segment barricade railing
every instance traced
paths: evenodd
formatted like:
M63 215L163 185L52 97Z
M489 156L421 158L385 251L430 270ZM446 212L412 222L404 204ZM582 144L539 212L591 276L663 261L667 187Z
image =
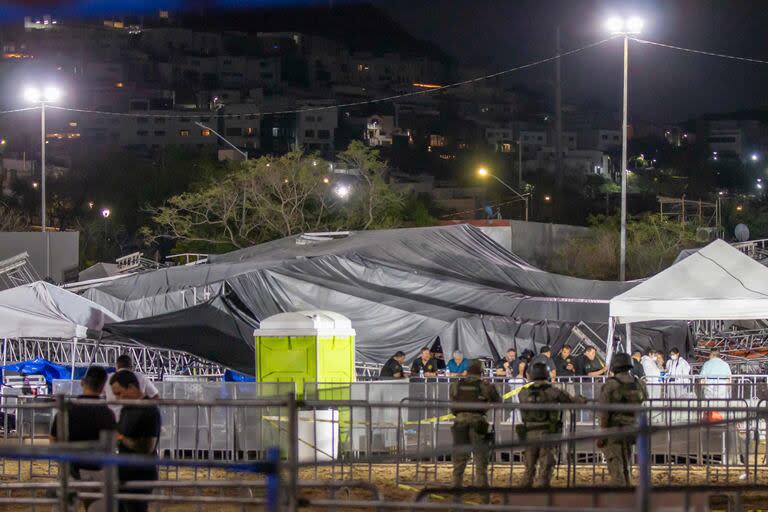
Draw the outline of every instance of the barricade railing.
M216 450L216 435L205 433L198 436L196 454L178 450L163 450L154 462L160 466L162 483L145 484L162 490L160 494L136 498L158 503L229 503L242 506L264 504L267 490L258 483L241 485L250 495L228 495L227 484L216 484L217 479L250 481L246 469L267 469L267 447L281 447L287 477L280 482L285 499L296 499L307 481L330 482L322 492L332 492L331 499L315 498L328 506L343 481L372 495L367 506L383 508L382 498L375 496L385 484L416 491L422 486L444 485L449 482L453 454L473 447L452 445L450 408L457 405L439 396L440 386L434 388L438 394L403 398L397 402L369 399L376 392L369 388L367 398L354 396L361 391L337 384L327 384L314 391L320 395L296 401L293 395L250 399L227 396L203 400L164 399L140 401L138 405L161 407L165 421L169 411L194 412L195 426L203 432L217 409L226 418L245 411L263 432L260 449L248 455L234 450ZM499 404L460 404L462 409L489 409L487 415L496 432L489 478L494 486L519 487L525 448L537 442L555 448L557 461L555 485L569 487L606 485L609 476L596 440L610 436L637 436L638 427L606 430L599 428L598 414L614 411L632 412L647 418L649 465L657 484L690 486L700 484L766 486L768 474L760 458L766 455L759 442L768 414L764 400L755 404L728 398L700 400L650 400L641 407L597 404L521 404L508 400ZM64 507L63 499L80 484L71 480L60 464L82 459L106 465L147 463L146 459L119 457L107 452L48 445L42 434L34 431L27 437L8 428L8 420L58 412L62 419L69 406L87 402L60 397L28 400L10 397L3 408L6 441L0 445L1 470L6 478L18 475L17 487L0 485L0 495L17 496L34 477L57 478L59 501L44 502ZM520 440L515 430L524 411L534 409L556 411L562 415L563 431L536 442ZM222 497L187 495L181 490L191 488L197 494L202 489L218 489ZM109 491L105 482L100 496L111 494L114 499L128 499L124 489ZM295 507L297 502L284 501L288 508ZM438 383L404 383L425 386Z

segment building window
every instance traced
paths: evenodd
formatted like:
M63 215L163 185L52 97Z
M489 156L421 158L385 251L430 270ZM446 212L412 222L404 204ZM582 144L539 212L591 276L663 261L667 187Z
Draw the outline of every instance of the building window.
M187 117L182 117L181 119L180 117L180 122L184 123L185 122L191 122L191 119Z
M147 117L138 117L137 119L137 123L140 124L145 124L149 121Z
M313 130L305 130L305 137L309 138L313 138L315 135L315 131Z
M619 140L619 136L618 135L614 135L613 138L614 141L618 141Z
M138 136L146 136L148 135L148 131L146 130L139 130L136 132Z
M247 127L245 130L245 135L248 136L254 136L255 134L255 128L253 127Z
M163 130L155 130L154 133L155 136L165 136L166 132Z
M211 130L206 128L201 130L201 136L205 137L209 137L211 134Z
M280 130L279 127L273 127L272 130L272 136L275 137L279 137Z
M229 136L241 136L242 134L242 128L240 127L231 127L226 129L226 135Z
M305 121L308 122L314 122L315 120L315 116L311 116L307 115L306 117L305 115Z
M67 124L71 127L76 127L78 126L77 122L72 121Z
M510 143L502 143L501 146L501 152L506 153L510 153L512 150L512 144Z
M445 147L446 145L446 141L444 136L432 134L431 136L430 134L430 146L435 147Z
M318 138L323 139L330 139L331 136L330 131L331 130L324 130L320 129L322 130L318 130Z
M608 140L608 136L605 134L603 134L601 138L603 139L601 140Z
M165 122L165 118L160 117L156 117L154 120L155 123L158 124L164 124Z
M179 135L183 137L188 137L190 134L189 130L185 129L183 129L179 131Z

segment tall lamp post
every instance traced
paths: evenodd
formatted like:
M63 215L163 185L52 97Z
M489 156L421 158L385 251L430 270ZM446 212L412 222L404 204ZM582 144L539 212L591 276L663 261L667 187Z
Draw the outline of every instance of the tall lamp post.
M623 99L622 108L623 112L622 125L622 150L621 173L621 220L620 243L620 257L619 280L624 281L626 277L626 229L627 207L627 140L628 118L628 58L629 36L639 34L642 30L644 24L642 19L635 17L625 19L614 17L607 20L606 27L611 35L622 35L624 52L623 69Z
M478 175L483 176L481 177L489 176L493 178L500 183L505 187L512 192L518 197L524 201L525 205L525 221L529 221L529 199L528 194L522 194L505 182L493 174L489 172L486 168L482 167L478 169Z
M24 99L29 102L40 105L41 115L41 198L41 228L43 236L43 251L45 263L45 276L50 278L50 242L47 230L46 215L46 173L45 169L46 153L46 141L45 116L46 104L58 101L61 96L61 90L56 87L49 86L42 90L36 87L30 86L25 89L23 93Z

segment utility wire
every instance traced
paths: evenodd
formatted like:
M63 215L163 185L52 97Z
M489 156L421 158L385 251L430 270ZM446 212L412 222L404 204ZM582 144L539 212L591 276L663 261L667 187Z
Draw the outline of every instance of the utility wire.
M15 109L12 110L0 111L0 115L21 112L29 111L34 110L38 110L41 108L38 106L34 106L36 107L31 107Z
M763 64L768 64L768 61L759 59L722 54L718 53L681 47L637 38L632 37L629 39L642 44L647 44L685 52L728 59Z
M335 105L312 107L300 109L263 112L244 112L224 114L216 117L254 116L283 115L339 109L393 101L406 98L426 95L479 82L537 66L599 46L615 38L615 36L543 59L493 73L433 88L405 93L379 98ZM80 113L129 117L186 118L215 115L214 111L191 111L187 113L171 115L146 112L142 113L133 113L111 112L73 108L51 105L47 105L46 108Z

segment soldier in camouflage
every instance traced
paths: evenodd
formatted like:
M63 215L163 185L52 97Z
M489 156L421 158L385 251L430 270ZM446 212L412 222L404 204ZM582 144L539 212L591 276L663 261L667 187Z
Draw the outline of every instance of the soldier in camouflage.
M644 384L631 374L633 366L631 357L625 353L620 353L615 355L611 364L612 377L608 378L601 388L599 400L600 404L642 404L647 398L647 391ZM598 445L601 449L606 459L612 483L618 486L629 486L631 481L630 468L630 457L633 438L626 438L613 437L598 440ZM599 417L599 423L602 428L611 428L630 427L636 425L636 412L600 412Z
M574 397L566 392L550 384L550 373L544 363L535 363L530 370L529 377L532 382L520 392L519 399L522 404L584 403L586 400L581 397ZM523 424L516 427L517 434L523 441L534 441L562 432L561 411L525 409L521 411ZM531 487L535 476L537 486L544 487L549 487L555 463L555 459L553 453L554 449L549 443L545 442L539 445L529 446L525 449L525 473L522 483L522 487Z
M455 416L452 428L453 440L453 446L465 448L471 444L474 458L476 483L480 487L488 487L488 482L487 468L489 455L489 446L487 438L489 430L489 424L486 418L486 411L475 408L462 410L459 405L451 410ZM473 359L467 370L467 376L453 383L450 390L450 397L452 401L462 403L493 403L502 401L497 389L492 384L484 382L481 378L482 368L481 362ZM469 457L469 451L462 451L453 453L453 487L461 487L463 483L463 477Z

